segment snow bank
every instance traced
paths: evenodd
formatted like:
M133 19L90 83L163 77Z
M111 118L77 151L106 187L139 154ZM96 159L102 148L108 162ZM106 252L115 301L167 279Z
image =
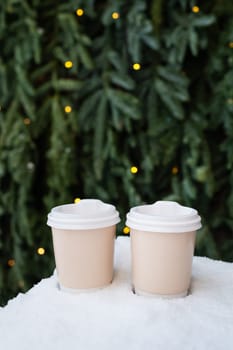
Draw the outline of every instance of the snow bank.
M121 237L116 240L115 263L115 278L111 286L96 292L74 295L58 291L56 275L42 281L25 294L20 294L5 307L0 309L0 349L9 350L17 349L28 350L55 350L74 349L85 350L96 349L109 350L122 349L133 350L142 349L149 350L158 349L171 350L175 349L180 350L194 349L201 350L233 349L233 264L213 260L206 258L195 257L193 264L193 274L191 294L185 298L165 300L156 298L150 298L134 295L131 290L130 279L130 243L128 237Z

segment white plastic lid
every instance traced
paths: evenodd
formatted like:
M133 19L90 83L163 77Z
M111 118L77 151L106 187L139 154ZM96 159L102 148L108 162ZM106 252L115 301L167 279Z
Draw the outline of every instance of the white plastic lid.
M111 226L116 224L120 222L119 214L113 205L107 204L99 200L93 199L82 199L81 201L75 204L68 204L54 207L48 215L47 225L55 228L62 229L93 229Z
M133 207L127 215L126 225L134 229L145 231L157 232L172 233L191 232L201 228L201 219L196 210L192 208L186 207L181 205L176 202L170 201L158 201L153 204L149 205L145 205Z

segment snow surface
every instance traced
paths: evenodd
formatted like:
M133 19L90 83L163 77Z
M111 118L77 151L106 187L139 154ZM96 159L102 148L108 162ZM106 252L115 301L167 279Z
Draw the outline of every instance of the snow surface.
M169 299L150 298L134 295L131 290L130 279L130 240L126 237L121 237L116 240L115 260L115 275L114 282L107 288L94 292L79 294L70 294L62 292L58 289L56 275L43 280L25 294L20 294L9 302L4 308L0 308L0 350L7 350L50 350L71 349L88 350L93 349L112 350L119 349L136 350L140 349L151 350L157 349L176 350L215 350L219 349L224 350L233 349L233 264L199 257L194 257L191 294L185 298Z

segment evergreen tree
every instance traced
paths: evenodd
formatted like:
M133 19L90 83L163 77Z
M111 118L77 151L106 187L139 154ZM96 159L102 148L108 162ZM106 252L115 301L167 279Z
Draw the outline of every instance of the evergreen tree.
M233 158L233 4L231 0L217 0L197 3L192 0L142 0L116 1L72 0L68 1L6 0L0 3L0 182L1 186L0 207L0 302L4 303L7 299L21 290L25 291L36 281L50 274L54 267L50 230L46 225L46 216L51 207L73 201L75 197L97 198L116 205L122 215L122 222L118 229L118 235L123 233L125 215L131 206L163 199L176 200L183 204L197 208L203 219L203 230L198 234L196 254L233 261L233 175L232 170Z

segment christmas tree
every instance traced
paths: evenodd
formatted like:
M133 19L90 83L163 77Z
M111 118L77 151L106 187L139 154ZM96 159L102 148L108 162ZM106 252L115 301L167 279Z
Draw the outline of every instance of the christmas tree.
M18 292L27 290L33 283L52 273L54 266L50 229L46 226L46 216L52 207L60 204L73 202L76 198L97 198L117 206L121 213L122 221L118 228L118 234L129 233L124 226L125 215L131 206L163 199L173 200L198 209L202 218L203 228L197 237L196 254L233 261L233 175L232 170L233 156L233 4L231 0L197 2L190 0L145 0L114 1L74 0L58 2L53 0L5 0L0 3L0 180L1 187L0 206L0 299L1 305Z

